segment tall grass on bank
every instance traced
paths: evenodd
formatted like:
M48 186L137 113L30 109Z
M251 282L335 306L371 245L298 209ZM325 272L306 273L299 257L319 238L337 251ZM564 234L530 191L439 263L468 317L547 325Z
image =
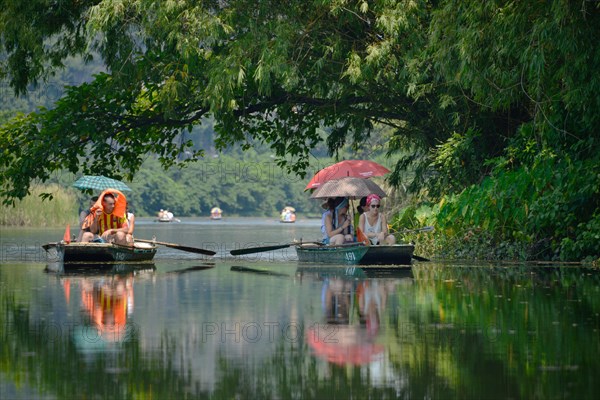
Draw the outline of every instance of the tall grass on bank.
M31 189L31 194L26 197L17 203L15 207L0 205L0 226L49 227L63 226L67 224L76 224L78 219L78 208L77 197L70 189L66 189L58 185L53 184L45 186L36 186ZM43 200L39 195L43 193L50 193L54 196L52 200Z

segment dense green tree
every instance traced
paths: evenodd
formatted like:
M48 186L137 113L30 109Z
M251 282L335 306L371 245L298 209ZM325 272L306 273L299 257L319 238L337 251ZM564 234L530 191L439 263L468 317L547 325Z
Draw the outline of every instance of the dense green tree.
M403 152L389 181L444 203L439 223L455 233L457 229L491 229L495 241L526 240L533 244L548 241L551 251L596 254L593 238L598 234L600 179L592 166L600 165L597 154L600 96L600 53L596 39L600 32L600 2L539 1L503 1L325 0L280 2L264 0L202 1L108 0L68 2L35 1L24 4L5 0L0 8L1 70L17 93L60 68L65 56L79 53L85 58L96 51L108 68L90 82L69 88L53 108L15 118L0 129L2 185L0 195L6 201L23 197L34 180L48 180L52 171L65 168L73 172L109 173L131 177L140 168L145 154L156 153L164 167L188 163L204 153L182 134L211 117L215 122L217 151L238 142L244 149L264 142L274 150L278 163L302 174L309 162L310 150L323 140L322 131L327 132L326 142L332 155L347 143L359 147L379 123L395 130L388 148L391 154ZM521 176L535 192L504 191ZM262 193L241 191L238 195L245 201ZM532 194L523 205L511 193ZM487 206L464 208L474 197ZM551 213L546 210L548 204L559 205ZM583 175L584 185L571 174Z
M378 120L398 127L411 119L416 127L427 123L427 108L417 113L418 105L407 94L408 78L404 58L423 41L424 6L408 2L347 3L342 1L292 2L283 7L276 1L236 1L225 3L208 1L159 3L146 0L123 0L88 4L86 16L90 47L101 53L110 73L96 75L95 81L70 88L53 109L19 117L2 129L3 153L2 161L5 181L2 193L5 198L22 197L33 179L47 180L50 171L63 167L76 171L105 173L116 170L124 174L134 174L142 161L141 154L152 152L159 154L167 167L192 144L173 140L182 132L209 115L216 120L218 149L239 141L248 146L256 142L266 142L275 150L278 161L300 172L308 165L309 151L321 140L320 127L327 126L331 150L340 149L348 135L360 143ZM27 80L13 68L6 70L17 88ZM48 149L43 143L57 143L57 150ZM12 9L3 15L5 20L19 10ZM43 159L48 162L30 164L27 160ZM17 50L5 45L9 56ZM421 129L435 137L437 131ZM39 28L27 27L40 34Z

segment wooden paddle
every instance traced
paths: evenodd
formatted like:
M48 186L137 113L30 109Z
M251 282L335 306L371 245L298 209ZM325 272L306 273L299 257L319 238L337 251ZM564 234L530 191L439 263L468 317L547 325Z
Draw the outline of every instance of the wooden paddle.
M241 255L252 254L256 253L276 250L290 247L291 246L305 244L311 244L324 245L320 242L296 242L292 243L289 243L281 245L266 246L260 247L254 247L250 248L230 250L230 254L234 256Z
M392 231L389 233L399 233L401 234L415 232L430 232L434 230L434 227L432 226L428 226L424 227L415 229L410 229L399 231Z
M211 256L217 253L214 251L188 246L172 243L161 242L152 240L142 239L135 238L135 241L147 243L151 243L161 245L179 250L194 253L206 255L210 255Z

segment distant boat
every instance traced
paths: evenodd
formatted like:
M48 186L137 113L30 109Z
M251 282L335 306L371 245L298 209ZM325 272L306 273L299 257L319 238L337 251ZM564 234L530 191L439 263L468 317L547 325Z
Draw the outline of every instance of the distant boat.
M158 218L154 220L156 221L154 222L181 222L181 220L174 217L173 213L167 210L162 210L162 208L158 214Z
M292 206L287 206L282 209L281 213L280 222L283 223L293 223L296 221L296 217L295 210Z
M210 214L210 218L214 220L220 220L222 217L222 210L218 207L213 207L211 210Z

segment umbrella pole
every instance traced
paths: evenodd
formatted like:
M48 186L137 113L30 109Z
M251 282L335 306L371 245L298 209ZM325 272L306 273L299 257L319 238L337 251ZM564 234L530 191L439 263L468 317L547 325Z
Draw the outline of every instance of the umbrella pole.
M355 238L356 236L356 235L358 224L358 219L355 218L355 212L354 199L350 199L350 203L351 207L350 206L351 219L353 227L353 231Z

